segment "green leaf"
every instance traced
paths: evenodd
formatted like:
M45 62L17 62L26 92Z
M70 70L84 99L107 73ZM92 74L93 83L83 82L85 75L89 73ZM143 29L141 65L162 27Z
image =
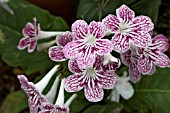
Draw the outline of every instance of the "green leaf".
M146 15L152 18L155 24L157 21L158 14L159 8L161 1L162 0L80 0L80 2L78 8L77 14L77 18L83 18L89 22L93 20L98 20L100 14L100 10L102 13L101 17L103 18L109 14L115 14L117 8L118 8L123 4L125 4L135 11L136 14L139 15Z
M0 113L18 113L22 111L23 110L28 107L28 101L27 103L28 98L27 97L23 91L16 91L18 92L14 92L8 95L5 100L0 109Z
M87 100L82 99L78 99L76 98L73 102L70 107L70 113L79 113L84 109L90 104Z
M131 8L139 15L145 15L150 17L155 24L157 23L158 15L159 11L159 7L161 4L161 0L140 0L142 1L139 0L137 3L133 4Z
M49 14L50 13L37 7L23 0L12 0L8 3L12 10L13 9L15 14L13 15L10 14L4 10L5 9L0 8L0 12L1 16L0 21L0 43L0 53L2 57L2 58L8 65L13 66L20 66L25 70L28 75L34 72L47 72L45 71L49 69L56 63L52 61L49 59L47 52L34 52L30 54L27 51L27 49L20 51L17 48L19 41L23 36L22 34L22 30L26 23L28 22L32 22L34 17L36 17L38 21L41 25L41 29L44 30L50 30L63 31L68 30L68 27L66 23L62 18L53 16Z
M124 107L120 104L112 102L109 103L105 105L91 105L88 109L83 112L84 113L120 113L120 112L123 108Z
M132 113L135 111L137 111L141 113L146 113L150 111L152 111L152 113L169 113L170 109L169 105L170 101L170 78L169 74L170 72L170 68L160 69L162 68L157 68L157 72L153 75L149 76L142 76L142 80L137 84L136 83L134 87L135 89L135 94L130 100L126 101L124 101L124 103L126 110Z

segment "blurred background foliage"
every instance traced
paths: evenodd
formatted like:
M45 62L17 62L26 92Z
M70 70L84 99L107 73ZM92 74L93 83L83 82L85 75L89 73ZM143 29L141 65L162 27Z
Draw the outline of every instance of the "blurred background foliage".
M17 48L19 41L22 37L22 29L28 21L31 22L33 17L36 17L38 21L41 25L42 30L49 30L64 31L68 30L73 22L77 19L83 19L89 22L93 20L99 21L103 18L109 14L115 14L116 8L120 7L123 4L127 4L133 11L134 9L136 15L146 15L150 17L153 21L155 25L154 35L162 33L170 39L170 0L47 0L11 0L8 4L13 10L15 14L13 16L4 10L5 9L0 8L0 76L0 113L28 113L27 97L20 89L20 85L17 79L17 74L26 74L30 81L35 81L36 77L42 78L56 62L54 62L49 59L47 50L43 52L35 52L30 54L26 51L28 50L20 51ZM135 93L133 97L128 101L121 99L120 103L111 102L106 99L110 92L109 90L105 90L105 99L100 102L96 103L90 103L85 99L82 91L78 92L78 97L73 103L70 108L72 113L94 113L92 112L101 113L169 113L170 109L170 69L168 68L162 69L158 68L155 74L151 76L143 76L141 81L137 84L133 85L135 89ZM66 99L71 95L66 92ZM169 51L165 53L170 57L170 52ZM121 69L117 72L121 75L122 72Z

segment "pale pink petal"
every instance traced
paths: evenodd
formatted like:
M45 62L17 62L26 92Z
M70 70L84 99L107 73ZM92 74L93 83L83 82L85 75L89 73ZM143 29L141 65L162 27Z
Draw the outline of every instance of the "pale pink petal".
M103 55L112 51L113 50L113 46L112 42L107 39L98 39L96 42L96 44L95 49L97 54L102 55Z
M132 51L128 50L125 52L120 54L121 60L124 65L129 66L129 65L131 61L131 52Z
M73 34L71 32L67 32L63 34L56 38L57 42L56 40L58 46L63 47L68 43L72 41L73 41Z
M63 49L61 47L57 46L52 46L54 47L50 47L49 50L49 56L51 60L58 62L67 60L67 59L64 55L63 50L62 52Z
M74 73L81 73L82 72L79 67L77 61L77 59L70 59L68 63L68 67L71 72Z
M142 31L141 32L137 31L135 32L131 32L131 36L130 34L131 37L131 41L138 47L146 47L151 40L151 38L150 34Z
M76 75L71 75L66 78L65 81L65 90L68 92L77 92L81 90L84 86L84 84L82 80L83 78L82 79L83 75L81 74L74 74Z
M101 87L97 82L95 85L88 85L86 86L84 91L85 95L85 97L86 97L88 101L93 102L97 102L102 100L104 95L103 89Z
M129 39L130 38L125 35L119 33L117 34L116 34L113 36L111 42L112 40L113 46L113 50L114 50L121 53L126 51L130 48L130 44L128 43L130 43Z
M157 36L153 38L152 43L153 44L149 46L149 48L154 49L156 49L162 52L163 52L167 51L169 46L168 41L168 40L164 35L160 34L161 35L157 35Z
M116 14L119 20L119 21L123 21L128 22L133 20L135 16L134 11L130 9L130 8L125 5L123 5L116 10Z
M92 34L95 38L100 39L98 38L103 38L105 36L107 28L106 30L106 28L105 24L101 23L103 22L98 22L92 21L89 25L90 34Z
M88 24L83 20L79 20L75 21L72 25L72 32L75 33L78 39L84 39L84 38L88 32Z
M84 53L82 51L82 53L77 59L78 67L79 65L80 69L85 69L89 67L93 66L93 64L95 61L95 54L94 49L93 51L91 47L90 47L86 49Z
M145 16L137 16L139 17L135 17L135 19L134 19L132 24L133 28L137 30L149 32L149 31L153 30L154 26L154 25L152 21L149 17Z
M141 74L138 69L137 62L138 61L132 61L129 65L129 76L130 80L132 83L136 83L140 81L141 77Z
M168 67L169 65L170 60L167 55L166 55L163 53L158 53L158 54L154 56L156 58L152 59L155 64L160 67ZM152 57L152 58L153 58L154 57Z
M63 49L63 52L66 58L74 58L78 57L80 49L84 46L83 45L82 41L77 40L72 42L67 43Z
M116 33L117 32L119 27L119 23L120 23L116 16L109 14L109 15L102 20L102 21L107 27L111 32Z
M117 75L115 72L108 72L100 71L102 72L97 72L101 75L97 77L99 77L99 82L102 86L102 88L107 89L113 89L115 86L116 85L118 76Z
M147 74L151 71L152 67L152 63L149 57L148 56L144 56L143 54L143 56L139 58L137 62L137 66L140 73L141 72L143 74Z

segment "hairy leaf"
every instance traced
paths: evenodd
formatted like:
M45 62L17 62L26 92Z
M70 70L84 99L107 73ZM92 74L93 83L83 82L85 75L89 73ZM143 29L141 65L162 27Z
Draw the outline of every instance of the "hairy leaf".
M27 108L28 104L27 100L28 100L27 96L25 95L23 91L16 91L18 92L14 92L8 95L1 107L0 109L0 113L18 113L26 108Z
M42 30L50 30L63 31L68 30L68 27L66 23L63 19L59 17L55 17L51 15L46 11L39 8L23 0L13 0L9 2L9 6L13 9L15 14L13 15L10 14L0 7L0 11L1 15L0 22L0 26L1 34L3 34L3 40L0 44L0 53L4 61L11 66L20 66L25 70L28 75L32 73L37 71L41 72L45 70L49 69L56 63L52 61L49 59L47 52L34 52L30 54L28 53L26 49L20 52L17 48L18 43L19 45L19 40L23 37L22 34L22 30L26 23L28 22L32 22L34 17L36 17L38 21L41 25Z
M129 100L125 102L124 100L124 102L126 110L132 113L132 112L137 111L141 113L145 113L150 111L153 113L169 113L170 109L169 105L170 101L170 68L161 69L163 68L157 68L157 72L153 75L149 76L142 76L142 80L137 84L135 86L135 95Z

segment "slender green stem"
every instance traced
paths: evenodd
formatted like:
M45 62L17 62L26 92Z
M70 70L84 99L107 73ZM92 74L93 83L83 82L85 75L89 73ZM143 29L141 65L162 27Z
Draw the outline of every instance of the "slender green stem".
M103 1L100 3L98 3L99 11L99 21L101 21L102 17L102 15L103 11L102 13L103 10L106 6L110 0L107 0L108 1L104 2L106 0L101 0Z

